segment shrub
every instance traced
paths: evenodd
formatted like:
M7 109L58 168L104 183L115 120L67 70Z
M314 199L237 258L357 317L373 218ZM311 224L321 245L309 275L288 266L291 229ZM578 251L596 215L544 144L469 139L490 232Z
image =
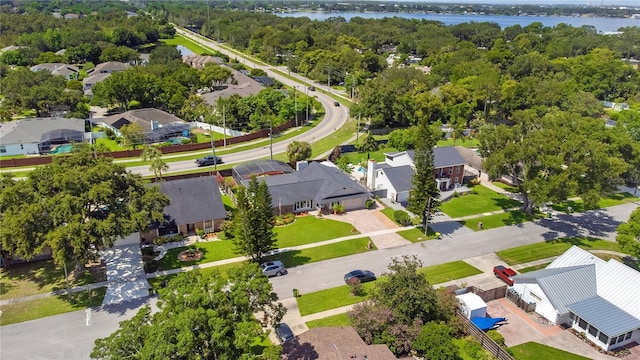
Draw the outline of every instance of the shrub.
M404 226L406 226L410 224L411 223L411 219L407 212L403 210L396 210L394 213L394 218L396 222Z
M174 145L172 143L167 141L168 142L163 142L159 145L162 147L170 146Z
M190 144L192 142L191 139L182 139L181 142L183 144Z
M471 194L476 195L478 195L478 192L476 188L472 188L471 190Z
M364 295L364 290L361 283L358 281L352 281L349 283L350 289L350 293L354 296L360 296Z
M504 337L498 332L495 330L490 330L487 332L487 336L493 340L499 345L503 348L506 348L505 341Z
M455 198L459 197L459 193L456 191L454 191L453 196L453 198Z
M144 256L151 256L155 255L155 252L154 247L150 246L145 247L141 248L141 254Z
M471 180L470 179L470 184L473 185L479 185L481 182L479 178L475 178Z
M295 218L295 214L291 213L287 213L289 214L285 214L278 216L276 216L276 220L275 225L278 226L286 225L291 223L294 222Z
M157 238L153 240L154 244L158 245L162 245L167 243L174 242L182 241L185 237L181 234L173 234L175 235L166 236L162 236Z
M345 211L344 205L341 204L337 204L333 206L333 209L336 214L343 214Z
M129 109L137 109L141 107L141 105L140 101L135 100L131 100L129 103Z
M365 208L367 209L371 209L375 208L375 202L373 200L369 199L368 198L365 202Z
M203 239L205 238L206 232L202 229L196 229L196 232L197 236Z
M145 273L151 273L155 272L158 268L159 266L159 262L154 260L144 263L144 269Z

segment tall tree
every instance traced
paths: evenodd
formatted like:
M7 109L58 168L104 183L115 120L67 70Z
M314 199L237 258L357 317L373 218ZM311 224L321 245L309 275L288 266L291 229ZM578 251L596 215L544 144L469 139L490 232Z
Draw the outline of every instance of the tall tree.
M204 69L200 71L200 76L201 82L207 86L211 87L212 89L216 89L228 82L235 83L236 81L232 73L228 68L212 63L207 63L204 68Z
M624 223L618 226L616 239L622 250L636 258L640 258L640 208L636 208L632 213L627 223Z
M0 197L0 207L3 215L0 219L2 249L28 259L38 254L46 247L50 247L55 264L62 265L71 260L76 261L76 269L80 271L87 260L95 256L100 248L112 246L115 240L146 228L153 221L161 221L163 208L169 203L169 199L160 193L158 187L148 187L140 176L127 172L123 166L113 163L111 158L96 157L87 149L64 158L55 158L52 163L38 168L30 173L25 181L8 181L4 183Z
M428 226L428 220L431 214L436 209L439 192L435 179L434 170L434 160L433 149L436 143L434 131L429 125L425 117L418 123L414 156L415 173L412 178L412 187L409 194L407 207L412 213L420 215L426 231Z
M306 142L292 141L287 147L287 155L290 163L295 163L298 161L306 160L310 158L312 153L311 145Z
M262 327L277 324L282 318L286 310L272 291L272 286L256 264L246 264L239 268L229 270L228 279L216 271L209 275L194 271L178 275L170 281L168 286L160 291L159 311L152 315L148 305L141 309L132 319L121 322L119 329L106 338L96 340L94 348L90 356L95 359L113 360L126 358L131 359L264 359L275 360L279 358L277 349L271 349L261 354L253 354L252 345L257 338L264 338L268 335ZM254 314L259 312L263 315L258 319Z
M251 179L247 187L240 187L236 196L236 206L233 217L233 241L236 251L250 258L256 262L260 262L265 254L275 248L277 240L273 228L275 224L275 219L272 209L272 199L265 181L259 181L254 175Z
M143 161L149 161L150 165L149 170L153 171L154 175L154 178L157 182L158 178L162 181L162 172L169 170L169 166L166 162L162 157L162 152L158 148L148 145L142 153L142 157Z
M130 123L132 124L123 125L120 129L120 133L122 138L121 145L125 147L130 147L134 149L139 145L143 145L145 136L142 127L136 123Z

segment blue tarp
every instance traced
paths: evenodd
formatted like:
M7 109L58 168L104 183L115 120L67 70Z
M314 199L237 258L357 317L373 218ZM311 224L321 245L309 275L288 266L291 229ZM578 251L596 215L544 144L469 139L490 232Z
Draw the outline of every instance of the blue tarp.
M492 328L498 324L498 323L506 321L506 318L489 318L479 317L475 317L470 319L480 330L486 331Z

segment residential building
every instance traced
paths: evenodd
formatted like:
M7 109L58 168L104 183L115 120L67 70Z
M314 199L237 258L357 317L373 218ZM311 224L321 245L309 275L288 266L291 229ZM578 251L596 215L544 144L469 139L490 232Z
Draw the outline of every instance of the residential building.
M163 211L165 222L153 224L148 230L141 234L146 242L160 236L180 233L194 235L197 229L207 231L217 231L227 216L216 177L210 176L159 182L152 186L160 186L160 192L169 197L170 203Z
M189 54L182 58L184 63L196 69L202 69L208 63L212 63L220 65L224 63L222 59L218 57L208 56L210 55Z
M203 99L210 105L215 105L215 104L219 98L227 98L233 95L237 95L244 97L257 94L265 88L260 83L248 76L236 70L229 68L232 72L235 81L232 83L228 83L224 85L224 89L214 91L202 94Z
M564 324L584 334L585 337L606 351L615 349L630 343L640 341L640 285L640 272L625 265L614 259L606 261L574 245L545 268L513 277L514 283L512 290L527 302L536 304L535 311L553 324Z
M130 65L126 63L111 61L113 62L107 62L99 64L94 68L87 71L87 75L92 75L102 73L108 73L110 74L115 72L124 71L129 69Z
M607 101L602 101L602 103L605 109L611 109L615 111L629 110L630 108L628 104L626 103L618 103Z
M297 339L291 340L283 344L283 358L288 360L299 359L314 360L312 359L333 360L355 359L364 360L393 360L397 359L387 346L381 344L367 345L358 334L353 327L320 327L311 329L299 335Z
M120 130L124 125L135 124L139 125L146 134L148 142L157 142L166 140L175 137L183 136L186 129L188 136L189 125L179 118L173 115L161 110L153 108L140 109L130 110L124 113L112 115L100 120L101 126L111 129L118 136L120 136Z
M30 70L33 71L49 71L53 75L63 76L67 80L78 80L79 68L73 65L66 64L60 63L43 63L31 67Z
M295 171L289 165L281 161L275 160L257 160L248 162L235 166L232 170L232 178L239 184L246 180L250 179L253 175L257 177L279 175L291 173Z
M380 195L388 198L393 201L400 203L404 203L408 200L409 192L412 187L411 180L415 171L414 158L414 151L411 150L394 153L385 153L385 163L378 163L374 160L369 160L367 168L367 186L372 190L381 192L386 194ZM464 175L465 162L454 146L448 146L446 147L435 147L433 151L434 155L434 175L438 187L442 192L458 186L463 183Z
M21 155L33 155L50 152L55 146L77 142L81 142L89 138L89 134L86 130L84 119L74 119L51 117L53 118L29 118L2 123L0 125L0 156Z
M93 94L92 90L95 85L100 82L104 80L112 74L110 73L96 73L84 79L83 80L83 90L85 95L91 97Z
M365 208L365 200L372 197L371 193L363 186L329 162L315 163L300 162L298 171L279 175L268 176L259 178L267 184L272 198L272 207L275 214L297 213L316 210L330 211L338 204L342 205L345 211ZM242 180L242 185L247 185L250 180Z

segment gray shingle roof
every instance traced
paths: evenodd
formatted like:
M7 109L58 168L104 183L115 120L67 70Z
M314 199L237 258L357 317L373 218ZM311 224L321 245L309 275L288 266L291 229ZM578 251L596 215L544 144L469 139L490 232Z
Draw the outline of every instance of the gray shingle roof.
M444 147L437 147L433 149L434 155L434 168L452 167L450 166L464 165L465 163L464 159L460 155L456 149L452 146L448 146Z
M87 73L90 74L94 74L102 72L110 72L123 71L127 70L130 66L130 65L125 63L119 62L106 62L104 63L98 64L95 68L88 71Z
M387 167L381 169L387 177L397 192L410 190L413 186L411 181L414 174L414 171L412 167L407 165L408 166L392 167Z
M630 315L626 312L603 298L599 296L596 296L585 300L568 305L568 308L574 313L602 332L606 334L610 337L619 335L640 328L640 320Z
M253 79L231 68L235 81L236 79L237 84L228 84L226 89L215 91L208 93L202 94L202 98L209 104L214 105L219 98L227 98L235 94L244 97L251 95L255 95L265 88L259 83Z
M55 118L28 118L12 121L0 124L0 143L5 144L14 144L39 143L43 135L56 130L65 129L79 131L84 133L85 127L85 120L81 119Z
M188 224L215 219L225 219L227 214L223 204L218 184L215 177L199 177L195 178L182 179L157 183L160 187L160 191L170 198L170 203L164 210L165 216L170 220L175 220L176 224Z
M141 109L131 110L121 114L117 114L106 117L101 121L118 129L119 129L124 125L136 123L146 132L151 131L151 121L153 120L157 121L159 125L166 125L174 123L183 123L183 120L173 115L161 110L153 108Z

